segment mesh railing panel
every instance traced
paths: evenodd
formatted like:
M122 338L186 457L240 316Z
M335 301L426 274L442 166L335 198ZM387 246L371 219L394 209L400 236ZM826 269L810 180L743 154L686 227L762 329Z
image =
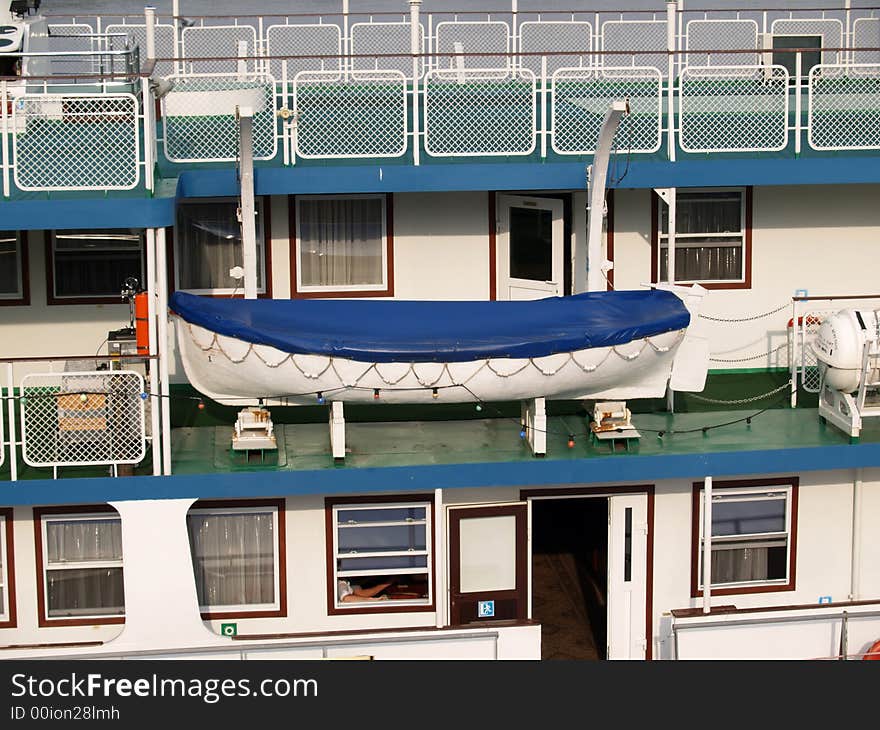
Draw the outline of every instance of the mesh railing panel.
M340 72L301 72L294 81L294 108L296 116L296 153L305 158L399 157L406 152L408 128L407 119L406 79L403 73L396 71L351 72L347 82L342 83Z
M130 94L87 95L83 94L29 94L18 97L13 105L13 146L15 183L21 190L96 190L129 189L136 187L140 177L140 160L138 100Z
M300 55L317 56L330 55L338 58L307 58L287 60L287 77L290 82L300 71L312 71L335 70L339 68L339 58L342 52L340 28L331 24L320 24L304 25L271 25L266 31L266 51L268 56ZM270 73L277 79L282 79L282 60L269 60Z
M398 57L368 58L351 58L352 68L356 70L393 70L401 73L410 80L413 75L413 62L411 54L411 23L405 22L390 23L358 23L351 26L350 33L350 46L352 55L400 53ZM424 27L419 24L419 52L424 53ZM423 61L419 58L417 74L421 77L423 70Z
M253 133L254 159L273 159L277 151L275 103L275 82L272 76L261 74L241 76L236 74L196 75L185 74L171 77L175 87L162 101L165 141L165 157L172 162L234 161L238 156L239 127L235 115L235 105L250 106L253 110Z
M839 20L830 18L822 19L810 19L793 18L789 19L777 19L772 22L771 31L772 35L811 36L821 36L821 48L838 48L843 47L843 23ZM821 55L821 62L825 64L833 64L839 61L839 52L833 51L823 51ZM806 73L810 70L805 67L802 73Z
M808 141L811 147L817 150L880 149L880 64L853 66L830 66L820 65L813 68L809 76L808 127Z
M602 31L601 43L603 51L639 51L635 55L616 55L604 58L604 63L614 67L626 66L655 67L662 70L665 76L668 67L667 44L667 30L665 21L607 21L601 25Z
M436 27L436 43L435 52L439 54L456 53L474 54L481 53L510 53L509 42L510 33L508 24L500 21L478 22L440 22ZM478 71L482 69L500 69L508 67L509 58L501 56L467 57L440 56L434 60L438 69L450 69L464 67L474 68ZM456 50L456 44L461 44L460 52Z
M536 80L534 74L525 69L513 75L500 71L486 70L432 71L426 74L424 97L424 128L425 150L431 156L471 156L526 155L534 151L536 144Z
M77 465L132 464L141 461L145 454L145 426L143 393L143 380L140 374L126 371L29 374L22 379L20 409L22 429L22 458L28 465L45 467Z
M727 50L758 49L758 24L752 20L694 20L686 24L686 49L690 52L684 56L683 62L688 66L738 67L737 66L753 67L759 64L758 53L723 53ZM691 53L696 50L718 51L714 53ZM730 75L730 71L725 69L719 72L723 75ZM749 69L744 69L744 74L749 75Z
M81 23L53 24L48 25L49 30L45 50L53 52L67 52L72 53L101 50L98 44L95 29L90 25ZM50 71L45 75L83 75L99 73L98 58L91 56L80 56L72 55L65 57L55 57L50 59L49 64Z
M181 35L182 56L189 62L197 61L195 65L191 64L192 70L202 74L218 74L235 72L238 67L238 61L233 60L239 56L239 43L243 41L247 44L246 53L247 57L253 57L256 52L256 30L250 26L192 26L184 29ZM212 57L232 58L231 60L199 61L198 59Z
M880 18L857 18L853 24L853 36L852 45L856 48L880 48ZM853 51L853 61L857 64L880 64L880 51Z
M747 77L742 68L731 68L726 76L722 74L724 69L685 68L680 77L679 104L679 144L685 152L734 152L782 150L788 145L788 74L785 68L778 66L766 67L752 67Z
M610 69L592 71L576 69L558 69L552 78L552 149L559 154L592 154L596 149L604 117L612 101L629 98L630 114L622 117L613 144L618 152L638 152L645 153L657 151L661 144L662 96L662 78L658 69L625 68L623 78Z
M592 27L590 23L577 21L555 22L529 22L520 24L520 51L524 53L538 53L571 51L576 52L581 51L587 54L592 50ZM547 56L547 71L548 77L561 68L577 67L581 68L591 66L593 61L591 55L569 54ZM522 56L519 60L519 65L540 77L542 68L542 56Z
M801 355L800 369L801 381L801 386L806 392L818 393L820 389L820 382L821 378L818 365L818 359L813 345L822 322L824 318L834 313L835 310L823 310L806 312L803 317L802 330L802 341L798 343Z
M119 24L115 25L108 25L105 29L106 34L126 33L132 44L139 47L141 60L146 60L146 31L144 25L132 24ZM156 58L174 58L174 26L167 24L156 24L155 29ZM164 61L156 64L155 73L161 76L167 76L174 73L173 62Z

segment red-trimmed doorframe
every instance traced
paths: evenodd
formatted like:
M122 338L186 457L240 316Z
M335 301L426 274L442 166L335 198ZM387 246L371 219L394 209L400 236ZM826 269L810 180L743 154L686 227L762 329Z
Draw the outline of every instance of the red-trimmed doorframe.
M536 498L591 498L617 496L632 494L645 494L647 499L646 574L646 637L645 660L653 660L653 600L654 544L655 485L642 484L623 487L588 487L524 489L520 491L520 500L528 502L529 533L531 536L531 499ZM531 588L529 584L529 598L531 598ZM529 570L529 580L531 583L531 570Z

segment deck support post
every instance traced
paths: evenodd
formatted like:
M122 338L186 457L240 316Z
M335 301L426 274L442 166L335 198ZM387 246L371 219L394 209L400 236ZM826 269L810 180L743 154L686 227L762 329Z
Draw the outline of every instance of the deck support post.
M521 421L525 434L526 439L534 456L544 456L546 452L546 443L547 427L545 403L545 397L539 397L521 402Z
M334 459L340 460L345 458L346 439L345 428L344 409L342 401L332 401L330 405L329 417L330 435L332 455Z
M146 231L146 241L147 277L146 286L148 306L148 330L149 348L148 352L150 359L147 366L149 371L149 391L150 397L148 401L150 412L151 446L153 476L160 476L162 472L161 432L160 415L162 408L162 400L160 396L159 373L159 363L156 358L157 352L157 286L156 263L156 229L149 227Z
M242 257L244 273L244 299L257 299L257 258L253 155L253 110L249 107L236 107L236 115L238 119L240 136L239 155L239 165L240 199L239 216L242 234Z
M702 609L704 614L709 614L711 610L711 568L712 534L712 490L713 482L711 476L705 476L704 481L703 535L703 602Z
M159 363L159 380L160 396L153 404L161 409L161 421L162 473L167 476L172 474L171 457L170 387L169 382L169 361L171 345L168 324L169 323L167 261L165 228L158 228L156 232L156 268L158 323L157 339Z

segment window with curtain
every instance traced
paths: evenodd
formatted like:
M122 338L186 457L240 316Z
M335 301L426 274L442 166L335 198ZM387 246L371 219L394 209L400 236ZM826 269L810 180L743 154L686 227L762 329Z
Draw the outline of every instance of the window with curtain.
M711 525L712 545L711 586L718 587L787 584L789 579L789 556L791 528L791 487L769 489L759 487L747 489L722 489L717 493L713 490ZM698 556L698 589L702 589L702 565L705 530L703 490L700 490L700 546Z
M177 210L177 222L174 233L177 289L201 294L242 294L244 289L244 279L234 280L229 274L230 269L243 265L242 239L241 224L238 217L238 200L234 198L207 200L191 200L181 203ZM257 288L260 293L265 293L265 245L263 205L261 200L256 200L257 267Z
M22 244L20 233L15 231L0 231L0 299L19 299L23 297Z
M262 507L218 508L192 509L188 514L187 520L198 599L202 612L271 610L279 608L281 600L280 579L279 507Z
M682 282L712 282L745 281L745 239L746 235L745 190L732 190L693 191L679 190L677 196L675 256L675 280ZM666 280L668 260L668 206L660 203L659 239L659 280Z
M391 601L395 607L402 604L426 605L431 603L431 545L432 541L431 506L430 502L402 502L383 504L335 505L332 510L334 542L333 549L335 607L341 609L387 607Z
M46 618L119 616L124 615L124 599L121 530L121 520L118 515L104 513L91 515L59 515L45 516L42 520L42 546L45 592Z
M297 291L382 291L388 289L388 275L386 215L386 200L384 195L361 195L357 196L296 197Z
M145 281L145 244L143 231L138 229L110 229L96 231L74 230L52 232L53 299L100 298L119 301L123 283L127 278L134 277L143 285Z

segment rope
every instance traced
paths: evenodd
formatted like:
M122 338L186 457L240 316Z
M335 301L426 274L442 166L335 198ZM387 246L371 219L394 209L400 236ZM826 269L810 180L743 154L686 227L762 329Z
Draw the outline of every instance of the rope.
M700 318L715 322L726 323L732 323L747 322L765 318L791 307L791 303L788 302L772 310L748 317L738 318L726 318L710 316L702 313L698 315Z
M736 363L747 362L775 355L783 349L789 347L789 343L783 343L775 348L766 352L760 353L739 358L718 358L710 354L709 360L713 362L724 363Z

